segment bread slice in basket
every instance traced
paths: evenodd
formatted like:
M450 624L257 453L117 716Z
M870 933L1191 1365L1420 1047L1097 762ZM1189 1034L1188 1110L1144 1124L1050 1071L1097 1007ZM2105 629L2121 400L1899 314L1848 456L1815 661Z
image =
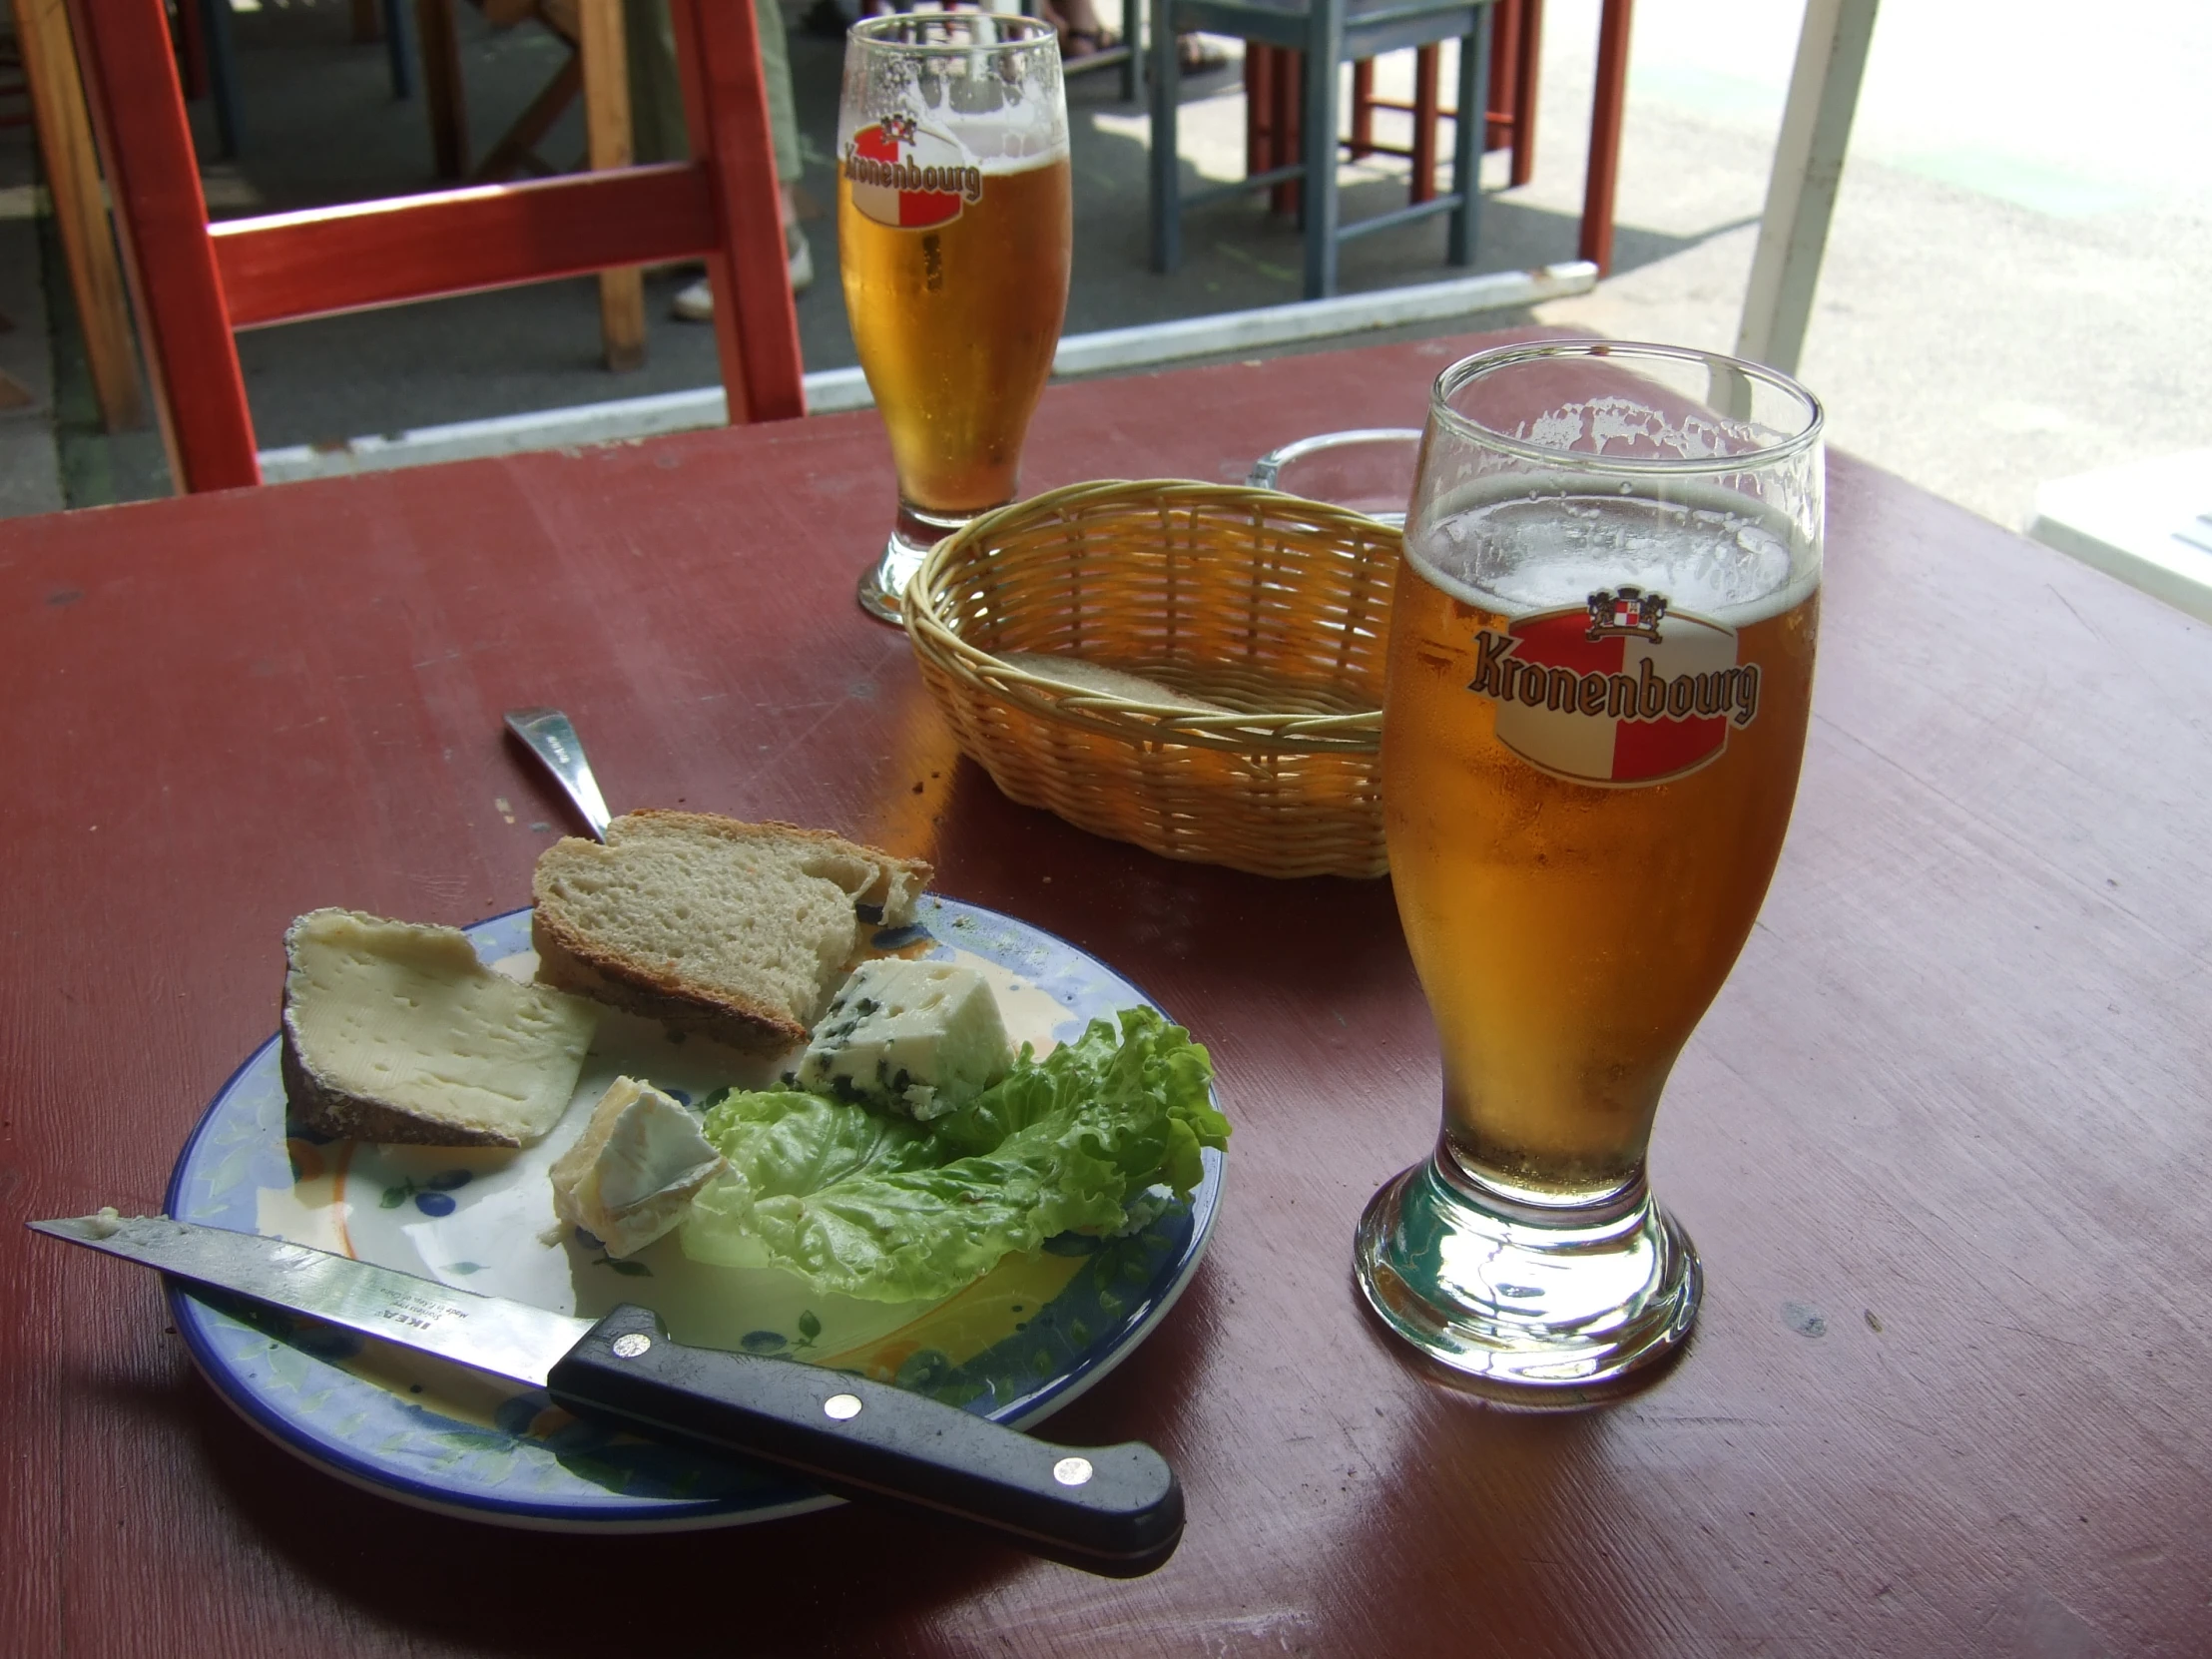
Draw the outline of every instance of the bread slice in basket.
M803 1041L875 925L904 925L931 873L930 865L821 832L776 823L750 824L705 814L642 810L613 820L606 844L566 837L540 855L534 881L533 939L543 982L755 1053L777 1053Z

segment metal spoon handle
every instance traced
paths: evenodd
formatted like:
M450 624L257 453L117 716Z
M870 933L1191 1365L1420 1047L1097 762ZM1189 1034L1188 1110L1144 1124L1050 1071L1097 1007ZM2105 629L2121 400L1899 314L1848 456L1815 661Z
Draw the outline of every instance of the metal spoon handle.
M604 842L612 819L573 725L563 712L546 707L509 711L503 719L508 730L536 756L570 800L595 838Z

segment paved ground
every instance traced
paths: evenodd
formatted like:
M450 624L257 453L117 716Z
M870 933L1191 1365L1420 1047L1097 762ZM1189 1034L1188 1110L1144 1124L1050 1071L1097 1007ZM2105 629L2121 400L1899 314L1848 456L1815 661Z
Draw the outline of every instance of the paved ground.
M2035 483L2128 458L2212 443L2212 317L2196 299L2212 260L2212 155L2202 141L2202 87L2212 80L2212 15L2188 0L2136 0L2126 31L2088 31L2059 0L2012 0L1999 36L1981 0L1893 0L1880 23L1803 375L1831 404L1835 440L2010 526L2025 523ZM1638 7L1615 273L1594 294L1538 308L1538 319L1720 347L1732 345L1795 40L1799 8L1772 0L1643 0ZM599 368L591 286L569 282L254 332L241 347L265 448L713 383L709 333L660 315L672 278L656 278L651 362L620 378ZM234 213L390 193L432 184L420 105L392 102L379 50L351 46L334 0L273 1L240 21L248 138L238 165L215 172L211 197ZM1297 234L1252 199L1192 216L1187 269L1170 278L1146 270L1143 111L1119 103L1113 71L1071 80L1079 222L1070 332L1297 298ZM1537 181L1487 204L1479 268L1506 269L1573 257L1598 0L1549 0ZM152 493L162 488L158 448L147 433L114 446L92 438L65 330L56 362L60 416L0 416L0 512L51 504L54 429L72 500ZM481 148L551 71L555 48L524 29L497 36L476 29L467 47L471 113ZM1183 156L1187 177L1229 178L1241 169L1241 92L1233 70L1190 85ZM812 203L830 203L838 44L792 31ZM1423 281L1442 275L1440 223L1354 243L1345 262L1350 289ZM823 279L800 303L809 368L850 363L830 220L809 220ZM26 223L0 217L0 308L23 323ZM1397 164L1381 162L1351 184L1351 214L1402 200ZM0 205L21 171L21 129L0 135ZM581 150L571 131L546 147L556 157Z
M2212 161L2202 88L2212 83L2212 14L2194 0L2137 0L2119 28L2088 28L2079 9L2050 0L1889 0L1881 14L1801 375L1831 406L1833 440L2015 529L2029 520L2035 484L2128 459L2212 443L2212 313L2201 297L2212 263ZM1622 223L1679 239L1679 252L1626 269L1590 296L1541 308L1542 319L1724 348L1733 344L1801 9L1772 0L1639 0L1621 194ZM1549 0L1545 171L1528 194L1537 208L1571 195L1572 113L1587 96L1587 48L1599 0Z

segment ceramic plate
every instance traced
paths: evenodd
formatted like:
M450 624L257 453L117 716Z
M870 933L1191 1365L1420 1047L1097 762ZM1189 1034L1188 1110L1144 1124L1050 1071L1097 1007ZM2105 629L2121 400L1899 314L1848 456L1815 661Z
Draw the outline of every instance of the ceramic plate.
M278 1236L466 1288L593 1318L626 1301L656 1309L679 1340L860 1371L1015 1426L1036 1422L1104 1377L1168 1311L1196 1269L1218 1206L1224 1164L1208 1149L1202 1186L1133 1236L1104 1242L1067 1234L1030 1259L1012 1258L946 1302L892 1306L818 1295L780 1271L709 1268L686 1260L673 1235L621 1262L553 1220L548 1173L614 1075L644 1076L691 1105L717 1086L767 1084L775 1065L606 1010L567 1117L536 1146L521 1150L388 1147L325 1139L287 1119L275 1037L251 1057L214 1100L175 1167L166 1207L178 1219ZM286 1320L253 1306L171 1289L176 1325L208 1379L257 1427L331 1474L420 1506L513 1526L581 1530L692 1529L766 1520L837 1501L769 1468L676 1449L570 1415L539 1389L505 1384L380 1342ZM1043 1048L1078 1035L1087 1020L1150 1001L1131 984L1066 942L986 908L930 897L913 927L876 935L878 948L974 965L992 980L1011 1037ZM525 978L531 969L528 911L516 911L467 930L484 961Z

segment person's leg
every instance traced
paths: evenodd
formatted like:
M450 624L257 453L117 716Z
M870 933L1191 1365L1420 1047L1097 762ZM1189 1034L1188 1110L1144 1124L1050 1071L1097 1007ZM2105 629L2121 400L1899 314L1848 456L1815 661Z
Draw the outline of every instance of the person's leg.
M801 180L803 169L785 19L779 0L754 0L761 55L778 181L785 186L787 224L794 221L790 206L790 187Z
M641 164L688 160L690 151L668 0L626 0L624 7L625 40L631 96L634 159Z
M1101 22L1092 0L1039 0L1039 15L1059 33L1063 59L1072 63L1124 42ZM1178 35L1179 65L1185 75L1208 74L1226 67L1230 59L1217 48L1206 44L1196 32Z
M1040 16L1054 26L1059 36L1063 58L1068 61L1079 60L1120 42L1102 24L1091 0L1039 0Z
M690 153L668 0L626 0L625 21L632 94L635 157L640 163L687 159ZM793 187L804 174L785 23L778 0L754 0L773 149L794 291L803 291L813 280L812 253L799 226ZM673 303L675 314L690 321L712 319L712 292L703 277L680 290Z

